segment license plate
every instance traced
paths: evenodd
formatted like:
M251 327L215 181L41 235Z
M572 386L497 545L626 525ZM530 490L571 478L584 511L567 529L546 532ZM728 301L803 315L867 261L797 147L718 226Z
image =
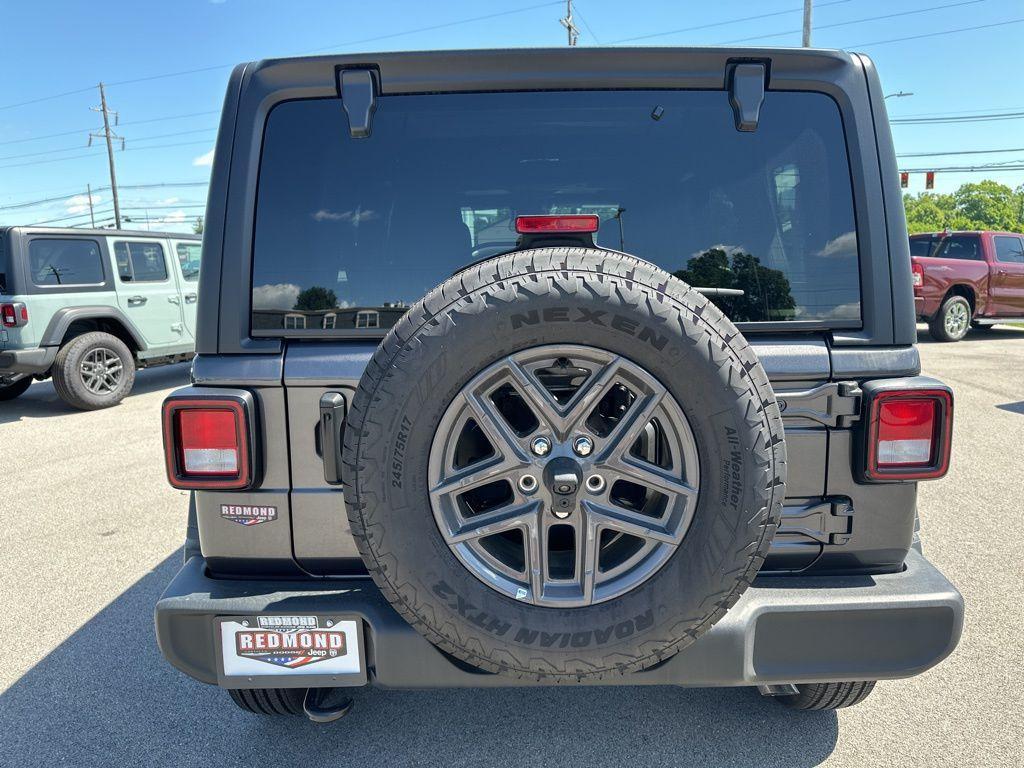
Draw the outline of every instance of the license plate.
M257 615L220 618L218 630L221 664L220 673L221 683L240 685L258 683L265 678L272 678L285 686L300 679L315 677L321 682L337 685L360 685L366 682L361 624L358 619L334 616L312 615Z

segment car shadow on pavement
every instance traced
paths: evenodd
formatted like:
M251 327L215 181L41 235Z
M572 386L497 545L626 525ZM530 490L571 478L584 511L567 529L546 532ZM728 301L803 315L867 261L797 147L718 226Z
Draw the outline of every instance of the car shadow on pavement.
M51 379L41 382L34 382L24 394L11 401L0 402L0 424L13 422L25 418L42 418L80 414L85 412L66 405L55 392ZM190 366L189 362L138 370L132 391L126 399L172 387L189 384Z
M605 765L814 766L831 754L839 735L835 712L794 713L748 689L683 689L667 687L521 688L476 690L390 691L373 689L355 690L353 712L340 722L319 726L299 718L267 718L238 711L225 692L189 679L164 662L153 639L153 605L180 565L181 553L175 553L102 610L0 695L0 733L4 733L2 753L8 765L283 765L375 765L500 766L550 764L597 766Z

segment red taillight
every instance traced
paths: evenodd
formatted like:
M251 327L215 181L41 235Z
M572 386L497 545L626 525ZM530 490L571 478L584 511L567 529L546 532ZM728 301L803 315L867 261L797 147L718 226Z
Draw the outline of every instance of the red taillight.
M0 321L4 327L20 327L26 325L28 321L28 314L26 305L22 303L18 302L16 303L7 303L0 305Z
M521 234L548 233L593 233L598 231L600 220L597 215L530 215L516 217L516 231Z
M868 428L868 451L866 475L870 480L915 480L941 477L948 471L952 425L952 396L947 390L893 390L878 393L872 400Z
M912 283L914 288L917 289L923 287L923 280L924 270L922 265L917 262L912 262Z
M171 485L177 488L190 489L216 488L225 489L240 489L250 485L252 478L252 462L247 410L242 401L233 399L190 397L177 398L173 395L164 401L163 412L164 440L168 478Z

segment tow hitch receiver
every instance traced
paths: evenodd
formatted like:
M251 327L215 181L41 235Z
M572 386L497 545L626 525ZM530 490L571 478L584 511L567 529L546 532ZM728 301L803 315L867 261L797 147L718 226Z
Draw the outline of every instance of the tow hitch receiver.
M317 723L328 723L337 721L344 717L352 710L353 700L346 696L333 704L328 703L329 697L339 689L321 688L308 688L303 701L303 711L310 720Z

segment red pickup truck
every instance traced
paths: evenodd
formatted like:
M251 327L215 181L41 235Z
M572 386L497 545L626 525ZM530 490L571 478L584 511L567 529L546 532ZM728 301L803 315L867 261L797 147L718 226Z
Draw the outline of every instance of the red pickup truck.
M1000 322L1024 320L1024 234L992 231L947 231L910 236L910 245L916 313L919 319L927 322L932 337L940 341L957 341L964 337L971 326L984 327Z

